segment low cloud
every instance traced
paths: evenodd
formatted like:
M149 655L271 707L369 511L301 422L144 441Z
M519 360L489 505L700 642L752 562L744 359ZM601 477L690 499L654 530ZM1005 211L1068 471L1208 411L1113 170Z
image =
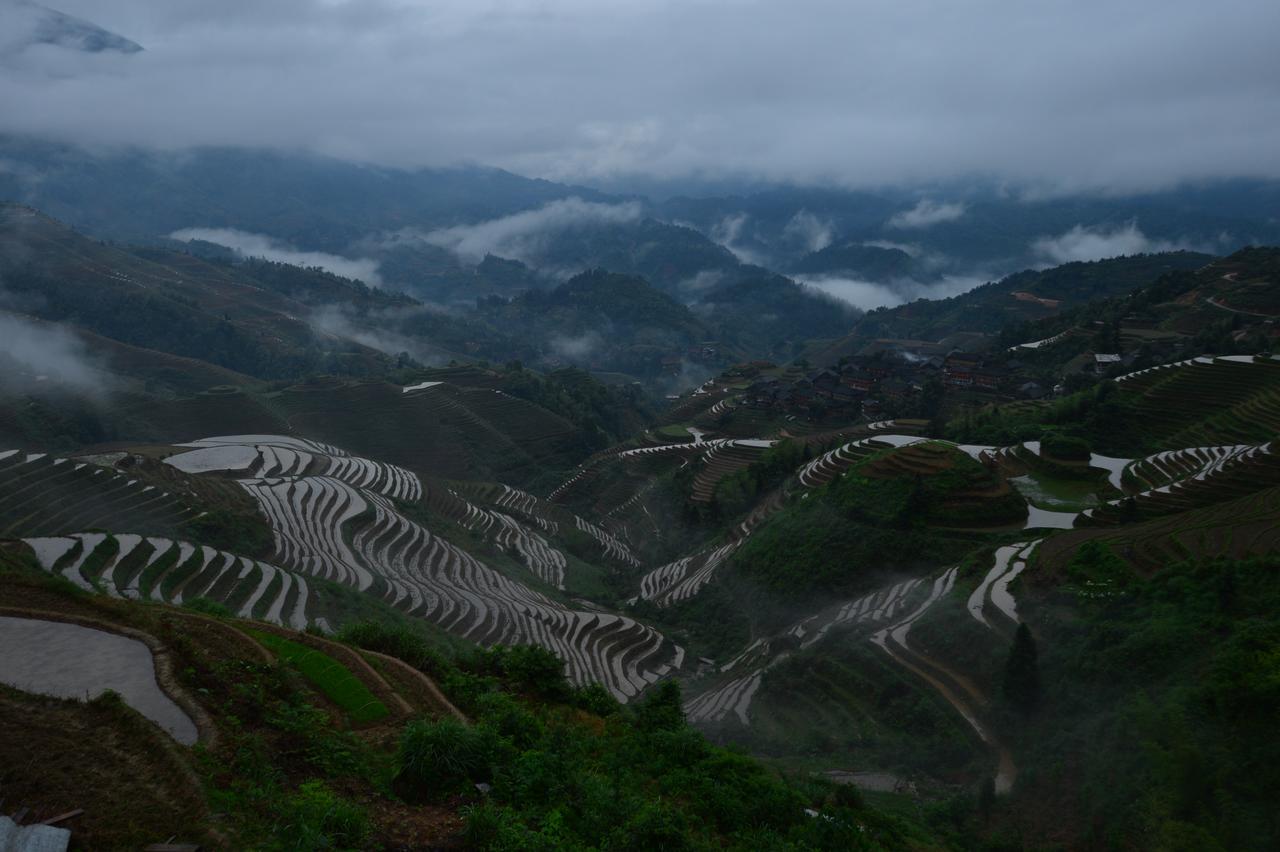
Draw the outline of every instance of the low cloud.
M740 262L761 266L767 265L763 256L752 248L742 245L740 241L745 227L749 219L749 215L743 212L727 215L713 226L709 235L711 239L730 251Z
M895 249L903 252L914 258L918 257L923 253L923 249L919 245L879 239L863 241L864 246L886 249Z
M95 398L104 396L110 388L110 379L79 337L63 326L31 320L8 313L0 314L0 383L23 390L60 389Z
M234 229L216 228L187 228L169 234L169 238L185 242L199 240L224 246L244 257L255 257L302 267L318 267L338 276L358 280L370 286L382 287L378 261L370 258L351 258L320 252L298 250L269 236Z
M808 286L855 307L867 311L882 307L895 307L921 298L942 299L962 294L992 279L981 276L944 276L934 283L923 283L910 280L887 282L877 282L840 277L823 276L797 279Z
M1120 256L1170 251L1189 247L1167 241L1150 239L1140 230L1135 221L1130 221L1123 226L1112 230L1077 225L1061 235L1041 237L1033 242L1032 251L1038 257L1056 264L1080 261L1090 261Z
M677 289L680 293L690 296L697 296L715 288L725 279L722 270L703 270L677 283Z
M912 208L894 215L886 223L888 227L900 229L923 229L938 224L957 220L965 214L967 207L963 202L935 202L929 199L922 199Z
M600 349L604 342L600 334L594 331L588 331L581 335L573 336L557 336L549 339L548 346L553 353L563 359L576 362L588 358Z
M431 366L443 364L447 359L441 351L427 343L424 339L391 330L412 310L423 310L419 308L406 309L395 314L388 313L369 317L356 317L338 305L328 305L314 310L308 318L309 323L318 331L349 340L392 356L406 353L420 363Z
M1121 4L1097 2L839 3L831 0L589 3L578 0L347 1L47 0L146 46L145 52L87 54L45 44L26 48L0 78L0 129L101 145L135 144L172 150L194 145L242 145L308 149L364 162L413 166L482 162L528 174L585 181L633 176L657 179L752 180L870 187L989 174L998 179L1086 189L1146 188L1220 176L1280 176L1280 116L1274 36L1280 26L1280 4L1257 0L1225 5L1183 0ZM758 58L781 44L803 45L805 62L761 64ZM849 86L869 68L877 69L877 85ZM698 56L696 76L680 58ZM0 23L0 44L16 32Z
M642 216L642 207L636 202L612 204L585 201L577 196L550 202L541 207L478 223L439 229L425 233L409 230L398 232L389 238L392 243L402 240L420 240L451 252L467 263L479 263L487 253L520 261L532 266L538 266L552 237L568 231L582 230L637 222Z
M791 241L800 243L808 252L818 252L832 243L834 236L834 228L831 222L823 220L806 210L801 209L791 218L783 229L783 236Z

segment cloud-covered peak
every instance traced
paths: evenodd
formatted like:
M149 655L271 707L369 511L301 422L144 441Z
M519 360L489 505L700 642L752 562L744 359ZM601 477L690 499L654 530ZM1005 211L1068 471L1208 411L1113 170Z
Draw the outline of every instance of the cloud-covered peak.
M17 53L36 45L49 45L87 53L115 52L125 54L139 53L143 49L139 44L90 22L26 0L0 0L0 56Z

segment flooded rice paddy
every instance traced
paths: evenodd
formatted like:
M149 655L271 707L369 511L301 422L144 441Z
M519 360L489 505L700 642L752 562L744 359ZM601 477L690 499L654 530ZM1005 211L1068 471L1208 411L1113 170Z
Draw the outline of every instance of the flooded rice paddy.
M110 689L119 693L124 701L186 746L197 741L197 729L191 718L160 689L155 677L153 657L149 648L139 640L73 624L37 619L0 617L0 682L25 691L65 698L91 699Z

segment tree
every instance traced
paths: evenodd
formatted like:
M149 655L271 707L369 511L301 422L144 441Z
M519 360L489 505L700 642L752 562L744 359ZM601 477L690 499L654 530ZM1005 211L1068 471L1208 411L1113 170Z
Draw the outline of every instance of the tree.
M642 730L653 731L660 730L673 731L681 729L685 724L682 693L679 683L673 679L659 684L649 696L636 709L636 723Z
M990 821L995 802L995 778L987 777L981 784L978 795L977 809L983 825L987 825Z
M1005 698L1013 707L1025 714L1029 714L1036 709L1040 698L1040 680L1038 666L1038 655L1034 639L1026 624L1022 623L1018 627L1005 668L1002 690Z

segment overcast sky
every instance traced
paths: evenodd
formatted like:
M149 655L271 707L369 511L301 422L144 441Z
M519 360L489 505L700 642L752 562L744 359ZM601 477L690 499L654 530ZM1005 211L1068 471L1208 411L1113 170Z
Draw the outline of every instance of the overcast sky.
M1218 176L1280 176L1280 3L1275 0L1107 0L936 0L776 0L60 0L50 5L138 41L144 53L89 56L46 45L18 51L0 39L0 130L51 133L86 141L180 147L193 144L304 146L338 156L399 165L494 164L528 175L585 181L635 174L662 177L742 175L774 180L873 185L983 174L1053 187L1131 189Z

